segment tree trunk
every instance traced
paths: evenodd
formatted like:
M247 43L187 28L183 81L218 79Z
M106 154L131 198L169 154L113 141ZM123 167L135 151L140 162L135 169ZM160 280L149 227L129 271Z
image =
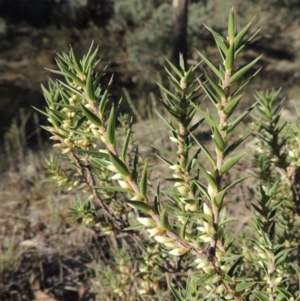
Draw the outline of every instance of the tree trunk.
M179 56L180 52L183 56L185 62L187 58L187 23L188 13L187 15L188 7L188 0L173 0L173 41L172 45L173 49L172 58L172 62L177 66L179 66Z

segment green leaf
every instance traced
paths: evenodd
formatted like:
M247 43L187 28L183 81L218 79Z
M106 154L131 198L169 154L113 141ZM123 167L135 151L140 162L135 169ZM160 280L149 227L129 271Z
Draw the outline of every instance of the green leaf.
M252 290L252 294L256 296L259 300L264 301L269 301L269 300L268 296L262 293L257 291L258 290L254 290L253 292Z
M202 173L206 179L207 181L215 191L216 190L218 189L218 186L215 178L210 174L203 168L200 166L199 165L199 169ZM210 200L210 197L209 198Z
M202 193L203 194L204 194L207 199L210 199L210 195L208 194L206 186L202 183L198 181L195 180L193 181L195 184L199 189Z
M199 82L201 85L206 94L212 102L215 105L219 103L219 100L218 99L211 90L207 87L199 80Z
M225 41L224 38L215 31L210 27L204 24L204 25L211 33L212 34L219 49L221 49L224 55L226 55L228 49Z
M235 50L236 49L239 47L240 43L244 37L245 36L252 25L253 22L256 17L253 17L253 19L238 33L234 39Z
M127 167L123 161L119 159L116 155L109 151L109 156L110 160L113 165L118 171L121 174L125 177L129 177L130 175L130 173Z
M217 147L219 151L223 152L225 148L225 146L226 146L224 141L217 127L213 127L213 140L215 141L216 147Z
M183 74L174 66L176 65L173 65L167 58L166 60L175 73L181 78L183 77Z
M226 96L224 91L222 87L210 77L208 73L205 73L205 75L213 89L216 91L221 98L225 98Z
M116 142L115 135L116 130L115 127L115 109L114 105L113 105L110 111L110 114L107 125L107 138L109 143L115 147Z
M94 158L103 158L108 159L109 157L107 153L105 153L93 150L88 150L79 148L75 148L75 151L79 153L91 155Z
M197 139L196 138L192 133L189 134L192 136L195 141L199 146L204 153L209 162L211 163L214 168L216 167L216 163L215 161L209 152L201 142Z
M222 166L220 170L220 174L222 175L224 174L234 165L246 154L244 153L240 153L242 154L239 154L233 157L228 159Z
M140 223L137 223L133 225L124 229L124 231L136 230L140 229L144 229L145 227L146 226Z
M222 206L223 200L226 193L229 189L233 187L247 178L249 177L247 176L235 180L223 188L214 198L214 203L219 209Z
M85 90L87 95L89 99L94 101L95 99L95 91L93 81L93 72L91 67L89 67L89 68L86 80L86 85Z
M177 157L177 154L173 152L167 150L158 146L152 145L150 146L168 155L173 157Z
M175 289L171 283L169 286L172 292L172 293L174 296L176 300L177 301L185 301L185 299L178 290Z
M231 8L228 22L228 35L230 44L234 44L233 43L235 36L236 27L235 22L234 12L233 8Z
M241 292L254 285L255 285L255 283L243 282L241 283L239 283L236 287L236 292Z
M244 140L248 138L251 133L248 134L243 137L242 137L229 146L228 146L224 152L224 159L227 156L239 146Z
M142 175L140 181L140 192L144 199L147 199L147 185L148 177L147 164L148 164L146 160L144 167Z
M290 292L285 289L278 287L276 287L276 291L278 291L285 297L287 301L290 300L290 297L293 297Z
M193 105L196 109L205 120L209 123L211 127L213 127L217 126L217 124L214 119L212 119L210 115L205 113L205 112L200 109L199 107L192 103L192 107Z
M95 186L93 187L99 191L99 192L104 191L106 191L117 192L115 191L127 193L132 193L132 190L125 188L124 188L117 186L108 186L104 185L106 186Z
M237 80L242 76L251 68L255 65L262 56L261 54L259 57L255 59L250 63L237 71L231 76L230 81L230 85L234 84L236 81Z
M184 224L181 228L180 233L180 235L179 235L181 239L185 240L186 233L186 229L189 219L187 219Z
M82 88L85 88L85 83L77 76L68 70L66 67L62 66L61 67L61 68L63 72L53 71L55 70L49 70L52 72L64 75L66 77L67 77L72 80L79 86Z
M142 211L148 214L153 214L153 210L152 209L149 205L144 202L140 201L136 201L126 200L126 203L131 206L131 207Z
M167 207L166 207L161 211L160 215L161 219L161 225L165 230L169 231L171 227L169 222L168 215Z
M198 51L197 51L200 56L203 60L209 67L218 77L222 82L223 78L223 77L221 73L207 58Z
M241 94L239 95L233 99L225 106L223 110L227 117L228 118L230 117L235 110L241 99L243 95L244 94Z
M74 64L74 67L78 74L82 73L82 71L83 71L80 63L74 52L72 46L71 48L71 52L72 60Z
M170 96L174 99L178 101L179 102L180 102L180 98L179 98L175 95L160 84L161 83L156 82L156 83L160 88L163 92Z
M244 120L247 115L252 111L255 105L254 103L254 106L251 107L239 116L236 120L231 123L231 124L227 129L227 133L229 133L234 130L234 129L240 122Z
M235 221L239 221L240 219L241 218L229 217L220 222L218 226L220 227L228 223L234 222Z
M123 145L122 154L122 158L125 163L127 155L128 151L128 148L131 138L132 133L131 126L129 126L131 127L127 129L127 132L125 140Z
M235 51L234 47L234 43L232 43L229 48L226 56L225 63L226 73L227 71L230 75L234 64L234 55Z
M90 121L92 123L99 127L102 127L103 125L100 119L93 113L83 105L81 103L81 108L84 114Z

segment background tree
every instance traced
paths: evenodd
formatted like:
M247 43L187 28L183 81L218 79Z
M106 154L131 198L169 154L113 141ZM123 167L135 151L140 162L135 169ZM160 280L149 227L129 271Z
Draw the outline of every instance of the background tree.
M178 67L179 63L179 54L182 53L185 61L187 58L187 32L188 10L188 0L173 0L172 7L173 5L173 15L172 50L172 60Z

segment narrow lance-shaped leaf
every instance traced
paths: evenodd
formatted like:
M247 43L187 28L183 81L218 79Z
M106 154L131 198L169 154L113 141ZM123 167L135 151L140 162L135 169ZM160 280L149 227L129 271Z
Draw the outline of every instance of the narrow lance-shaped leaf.
M239 47L240 43L244 37L245 36L252 25L253 22L256 17L253 17L253 19L238 33L234 39L234 43L236 50Z
M233 44L234 39L235 35L235 31L236 29L234 13L233 8L231 8L229 17L228 26L228 31L229 43L232 44Z
M109 151L109 156L110 160L113 165L118 171L121 174L125 177L129 177L130 175L130 173L127 167L123 161L119 159L116 155Z
M211 78L208 73L205 73L206 77L214 90L216 91L221 98L225 98L225 96L226 96L224 91L220 85L214 81L215 80Z
M229 146L228 146L224 152L224 158L237 148L244 140L248 138L251 133L248 133L248 134L241 138L236 141Z
M132 133L131 126L129 126L131 127L127 129L127 132L125 140L123 145L122 154L122 158L125 163L127 155L128 151L128 148L131 138Z
M208 183L209 183L214 190L217 190L218 188L218 186L215 178L210 174L203 168L200 165L199 168L202 173L206 179Z
M210 31L214 38L217 45L222 51L225 56L226 54L228 49L226 45L225 41L222 36L221 36L215 31L210 27L204 24L205 27Z
M171 226L170 228L169 218L168 220L168 214L167 207L165 207L160 214L161 220L161 224L162 228L166 230L170 230Z
M170 96L174 99L180 102L180 98L179 98L175 95L160 84L161 83L156 82L156 83L160 88L163 92Z
M221 190L221 191L215 196L213 201L215 205L219 208L222 206L223 200L226 193L229 189L233 187L247 178L248 177L245 177L238 179L232 182Z
M81 108L84 114L90 121L91 122L97 126L100 127L104 126L103 125L100 119L93 113L84 106L81 103Z
M200 56L203 60L209 67L218 77L221 81L223 78L223 77L221 73L207 58L198 51L197 51Z
M213 158L210 153L200 141L191 133L190 134L198 145L199 145L202 150L207 158L214 168L215 168L216 164L215 160Z
M186 233L186 229L189 219L187 219L182 227L180 231L180 238L184 240L185 240Z
M220 170L221 175L225 174L228 170L238 162L245 154L246 153L242 153L240 154L239 154L227 160L222 166Z
M130 201L132 200L128 201L127 199L126 203L131 207L142 211L148 214L153 214L153 210L152 209L149 205L144 202L140 201Z
M112 84L113 80L113 74L112 76L106 90L104 92L102 96L98 107L98 111L100 115L101 118L103 118L105 111L105 110L108 100L110 88Z
M82 68L80 63L74 52L72 46L71 49L71 54L75 69L79 75L80 74L82 73Z
M85 83L78 77L67 69L66 67L62 66L61 67L62 71L63 69L62 75L71 79L79 86L82 88L85 88ZM52 72L57 73L59 73L52 70L51 70Z
M213 138L215 142L216 146L217 147L219 151L223 152L225 148L225 143L217 127L213 127Z
M243 95L244 94L241 94L239 95L233 99L225 106L223 110L227 117L228 118L230 117L235 110L235 109L238 105Z
M234 47L234 43L232 43L229 48L226 56L225 63L226 72L230 73L230 75L233 67L234 61L234 53L235 49Z
M88 71L87 77L86 80L86 85L85 90L87 95L90 100L94 101L95 99L95 91L93 81L93 77L92 79L93 72L91 66Z
M148 175L147 164L148 164L146 160L144 167L142 175L140 181L140 192L144 199L147 199L147 189Z
M228 128L227 131L227 133L230 133L248 114L252 111L254 106L255 106L257 104L253 104L255 105L253 106L248 109L248 110L243 113L234 121L232 123Z
M247 72L251 67L255 65L262 56L261 54L259 57L255 59L250 63L242 68L235 72L230 79L230 84L232 84L236 82L236 80L237 80Z
M201 85L206 94L215 106L216 105L220 102L219 101L218 99L214 94L214 93L199 80L199 82Z
M115 147L116 142L115 141L115 109L114 104L111 109L110 114L108 121L107 128L107 138L109 143Z
M183 77L183 73L182 73L178 70L179 69L174 66L176 65L173 65L167 58L166 60L175 73L180 77L178 78L182 78Z

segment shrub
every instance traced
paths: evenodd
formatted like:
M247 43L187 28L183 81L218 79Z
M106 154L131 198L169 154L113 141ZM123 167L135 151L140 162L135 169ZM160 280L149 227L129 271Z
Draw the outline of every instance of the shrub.
M176 300L296 300L299 290L298 246L299 236L299 189L297 183L299 160L298 121L293 124L282 123L280 119L283 102L277 103L279 91L256 94L257 102L237 115L237 108L243 97L243 89L258 72L243 80L260 57L244 66L237 66L236 59L259 32L247 35L253 23L253 19L237 33L233 9L229 15L227 39L207 26L214 39L220 55L220 64L216 67L199 51L200 63L187 69L181 58L179 70L167 60L166 72L171 88L159 84L162 94L161 102L167 113L159 116L170 132L172 146L168 149L154 144L156 154L172 172L171 176L154 185L152 175L158 162L152 162L140 155L138 142L134 142L131 119L119 113L120 102L113 103L109 98L113 83L113 76L105 89L101 84L105 71L99 74L95 73L97 51L91 46L87 54L80 60L71 49L69 54L57 55L58 70L50 70L56 74L63 76L65 80L50 80L48 88L42 87L47 104L45 114L52 125L43 127L51 133L55 145L69 165L65 169L54 160L48 160L49 174L59 185L78 190L84 199L76 201L72 209L73 217L84 225L98 228L109 239L111 260L108 267L98 262L93 267L101 281L102 298L121 300L170 299L170 290ZM253 170L256 177L250 189L253 199L248 205L251 222L245 224L243 232L234 235L229 225L240 218L229 216L226 198L230 198L231 190L248 177L238 175L232 178L235 166L248 152L241 152L242 143L251 135L251 131L242 130L240 136L234 134L254 107L257 112L253 133L255 137L255 153L253 161ZM207 145L198 132L205 123L210 127L212 140ZM202 63L205 67L204 74L198 77L194 74ZM202 108L208 100L212 103L211 109L205 112ZM241 206L242 199L236 206Z

